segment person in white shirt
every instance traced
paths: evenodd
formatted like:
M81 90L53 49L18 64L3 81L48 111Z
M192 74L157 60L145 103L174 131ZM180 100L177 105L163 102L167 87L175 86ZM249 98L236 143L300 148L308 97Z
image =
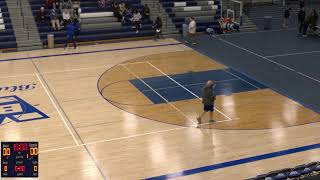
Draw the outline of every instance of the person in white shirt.
M189 21L188 32L188 34L185 42L188 43L190 43L194 45L197 44L195 40L196 27L196 23L193 17L190 17L189 19L190 23Z
M64 9L62 14L63 20L63 26L66 26L68 21L71 19L69 11L66 9Z
M134 28L136 31L136 33L139 33L139 31L141 28L141 19L142 17L139 11L135 10L133 14L133 16L131 20L133 22Z

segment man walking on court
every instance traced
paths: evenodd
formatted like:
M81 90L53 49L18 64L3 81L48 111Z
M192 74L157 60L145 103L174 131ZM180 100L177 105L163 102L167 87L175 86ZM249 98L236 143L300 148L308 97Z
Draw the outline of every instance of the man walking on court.
M209 116L210 118L209 122L214 122L213 118L214 104L215 99L216 101L216 96L214 92L213 93L214 82L210 80L209 80L203 88L202 91L202 102L204 106L203 110L204 110L202 114L197 118L198 123L200 124L202 123L201 118L208 112L209 112Z
M192 45L195 45L196 43L195 39L196 27L196 23L193 17L190 17L189 19L190 21L188 27L188 32L187 37L185 42L188 43L192 43Z

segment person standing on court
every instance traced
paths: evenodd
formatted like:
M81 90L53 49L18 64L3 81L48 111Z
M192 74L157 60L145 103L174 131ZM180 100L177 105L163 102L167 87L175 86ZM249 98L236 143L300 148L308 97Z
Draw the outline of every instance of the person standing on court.
M194 18L192 17L190 17L189 20L190 21L188 27L188 34L185 42L188 43L190 43L194 45L197 44L195 40L196 27L196 23Z
M65 44L65 49L67 48L69 43L72 42L75 50L76 48L77 50L77 45L75 41L76 41L75 38L75 31L76 29L74 25L71 21L72 20L69 20L67 26L66 25L67 35L67 40Z
M299 34L302 34L304 25L305 18L306 14L303 6L298 13L299 28Z
M162 21L160 16L158 16L155 21L153 25L154 26L152 26L155 31L155 35L154 39L157 40L161 38L162 38Z
M290 10L292 9L287 7L284 12L284 13L283 28L287 28L289 22L290 16Z
M216 96L213 90L214 86L214 82L210 80L209 80L204 87L203 87L201 96L202 96L203 109L203 113L197 118L198 123L201 124L202 122L202 118L208 111L209 113L209 122L214 122L213 117L214 105L215 99L216 101Z

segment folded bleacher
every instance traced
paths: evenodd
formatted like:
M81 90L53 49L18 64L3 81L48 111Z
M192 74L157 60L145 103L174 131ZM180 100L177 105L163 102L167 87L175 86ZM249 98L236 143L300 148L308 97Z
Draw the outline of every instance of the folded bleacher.
M10 15L8 11L7 5L5 0L0 0L0 50L3 51L3 50L17 48L17 45L15 36L12 24L11 23Z
M291 168L287 168L279 170L272 171L268 173L259 175L255 177L247 179L248 180L278 180L297 179L305 180L314 179L320 179L320 162L311 162L311 163L299 165L295 167Z
M160 0L160 2L165 9L166 11L172 19L173 23L175 24L177 29L181 32L182 30L182 24L187 23L188 23L188 17L194 17L197 23L197 31L199 32L203 32L209 26L217 26L219 25L218 20L220 17L221 8L220 3L219 1L205 0Z
M122 25L114 16L111 7L102 8L98 7L96 0L81 0L81 30L80 34L77 38L77 41L83 42L88 41L95 41L116 39L149 36L153 35L154 33L152 29L152 21L143 21L141 31L138 33L135 32L130 25ZM47 42L47 34L54 34L55 38L55 43L60 44L64 43L66 39L66 31L63 29L59 31L54 31L50 26L43 24L37 24L41 39L46 46ZM34 16L38 13L42 4L43 4L43 0L29 0ZM140 10L142 9L141 0L124 0L134 9Z

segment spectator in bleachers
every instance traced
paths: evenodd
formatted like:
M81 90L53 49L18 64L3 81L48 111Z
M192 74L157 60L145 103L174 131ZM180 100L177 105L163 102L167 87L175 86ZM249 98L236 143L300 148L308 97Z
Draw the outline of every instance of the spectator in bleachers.
M240 30L240 26L237 24L233 22L231 18L225 18L223 17L218 21L220 25L222 30L225 32L229 32L238 31Z
M79 12L78 14L79 11L80 5L80 0L72 0L72 6L73 12L75 16L79 16Z
M72 4L71 0L62 0L62 9L71 9L72 8Z
M299 27L299 34L301 34L303 30L303 27L305 19L306 14L303 6L298 13L298 17Z
M101 8L103 8L107 7L107 0L98 0L98 6Z
M67 40L65 44L65 49L67 48L70 42L72 42L75 50L76 48L77 50L77 47L75 35L75 27L73 23L72 23L70 19L67 23L66 27L67 33Z
M119 23L122 19L122 15L120 13L120 9L119 4L115 1L112 6L113 7L113 11L114 15L118 20Z
M129 25L133 22L131 20L133 16L131 10L132 9L126 9L123 15L123 18L122 23L125 25Z
M53 8L50 13L50 19L53 30L60 30L60 24L57 12L56 13L56 9Z
M73 10L75 11L75 15L74 19L75 19L79 22L81 22L81 12L82 12L81 8L76 9L78 10Z
M46 12L44 7L41 7L39 12L38 13L36 18L37 20L37 22L44 23L48 23L48 17L47 12Z
M126 10L126 4L123 2L119 4L119 14L123 17Z
M155 31L155 40L162 38L162 21L160 16L158 16L153 24L153 26L152 26Z
M194 18L192 17L190 17L189 19L190 23L189 21L188 32L187 37L185 42L188 43L190 43L194 45L197 44L195 40L196 27L196 23Z
M139 33L139 31L141 28L141 19L142 17L139 11L135 10L133 14L133 16L131 20L134 26L134 28L136 31L136 33Z
M145 4L142 9L142 12L143 20L149 20L150 18L150 10L147 4Z
M53 5L53 8L61 10L62 8L62 2L61 4L60 0L56 1Z
M45 6L43 6L47 9L52 9L56 1L57 0L45 0Z
M72 8L75 9L81 8L80 7L80 0L72 0Z
M64 9L62 14L63 20L63 26L66 26L70 20L71 18L69 11L66 9Z

